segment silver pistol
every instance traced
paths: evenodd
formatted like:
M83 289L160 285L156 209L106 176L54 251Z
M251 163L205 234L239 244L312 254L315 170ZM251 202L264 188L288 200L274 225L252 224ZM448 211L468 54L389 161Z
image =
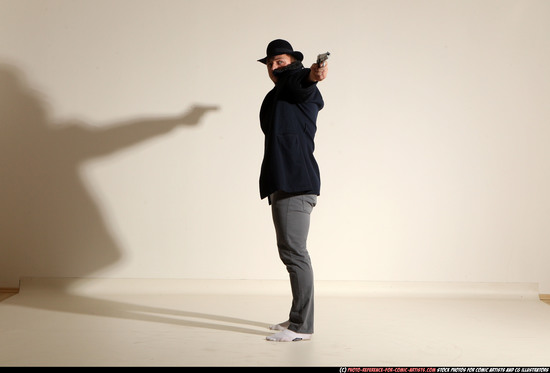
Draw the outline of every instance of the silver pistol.
M327 52L326 53L320 54L317 57L317 63L318 67L321 67L323 63L327 60L331 53Z

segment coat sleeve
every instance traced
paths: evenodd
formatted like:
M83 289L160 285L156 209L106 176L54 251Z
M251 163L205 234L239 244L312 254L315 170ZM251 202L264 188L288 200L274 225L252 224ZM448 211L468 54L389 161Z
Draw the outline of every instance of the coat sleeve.
M292 103L302 103L306 101L315 93L317 84L318 83L309 81L308 77L310 72L310 68L305 68L284 77L281 82L281 98Z

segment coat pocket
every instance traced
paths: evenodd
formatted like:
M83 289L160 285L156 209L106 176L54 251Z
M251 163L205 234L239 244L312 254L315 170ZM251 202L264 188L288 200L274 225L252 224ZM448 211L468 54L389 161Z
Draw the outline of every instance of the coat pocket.
M296 134L289 133L291 134L281 134L277 136L279 148L281 155L284 160L285 166L290 167L297 167L305 164L304 159L302 148L299 140L299 136ZM287 171L292 171L292 169L288 169Z

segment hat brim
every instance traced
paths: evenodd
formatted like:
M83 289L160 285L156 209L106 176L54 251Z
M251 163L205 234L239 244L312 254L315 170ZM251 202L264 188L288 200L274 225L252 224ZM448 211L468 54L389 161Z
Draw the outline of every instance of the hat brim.
M280 50L281 51L276 51L272 54L261 59L257 60L257 61L262 63L265 64L267 63L267 59L270 57L283 54L287 54L292 56L296 58L297 60L301 62L301 60L302 62L304 57L302 53L298 51Z

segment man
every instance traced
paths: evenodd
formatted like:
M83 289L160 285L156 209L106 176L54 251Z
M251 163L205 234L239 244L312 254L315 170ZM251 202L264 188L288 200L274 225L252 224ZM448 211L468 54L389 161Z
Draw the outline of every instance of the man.
M326 63L319 67L316 62L309 69L302 66L303 54L298 51L294 51L290 43L280 38L268 43L266 57L257 61L266 64L269 76L276 85L265 97L260 110L260 118L261 128L265 136L264 153L260 176L260 193L261 199L267 198L271 206L280 260L285 264L289 275L293 299L288 321L269 327L279 332L267 337L267 340L280 342L310 340L313 333L314 301L313 271L306 243L310 224L310 214L317 201L317 197L320 193L320 177L319 168L313 154L317 115L324 105L324 101L317 87L317 82L324 80L327 75Z

